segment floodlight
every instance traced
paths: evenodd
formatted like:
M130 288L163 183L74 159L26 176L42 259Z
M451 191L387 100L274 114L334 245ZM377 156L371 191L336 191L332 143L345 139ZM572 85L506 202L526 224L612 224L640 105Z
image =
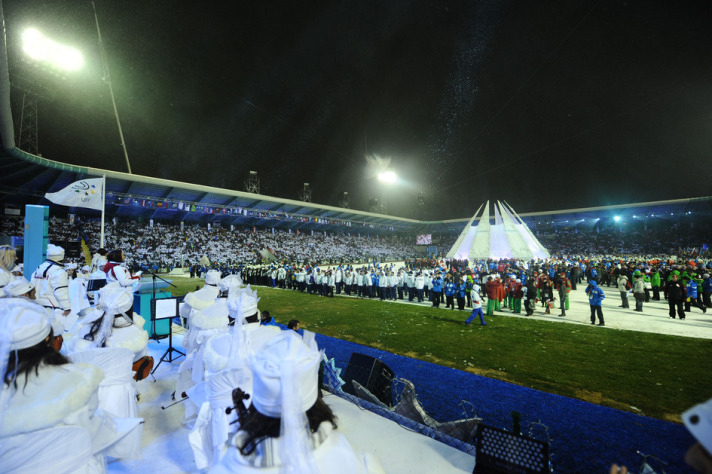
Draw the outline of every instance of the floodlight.
M23 44L23 51L34 61L46 63L59 69L63 69L69 71L75 71L82 67L84 62L82 54L76 49L71 47L60 44L46 37L36 29L31 28L24 31L22 36Z
M618 222L619 220L620 222L620 216L614 216L614 221Z
M397 175L392 171L385 171L378 174L378 180L387 183L394 183L397 179Z

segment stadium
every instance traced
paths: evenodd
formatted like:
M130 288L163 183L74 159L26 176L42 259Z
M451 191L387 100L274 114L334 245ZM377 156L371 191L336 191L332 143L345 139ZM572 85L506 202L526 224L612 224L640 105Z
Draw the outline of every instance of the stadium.
M687 309L687 320L669 319L667 302L648 299L640 315L618 306L619 294L615 281L602 282L606 328L589 326L589 300L584 290L592 278L590 268L656 270L711 268L712 196L704 195L679 199L521 213L517 215L552 257L510 269L518 275L557 267L574 280L570 269L581 266L589 271L570 294L564 319L557 299L552 313L537 303L532 318L504 306L486 317L487 327L464 325L471 309L439 308L404 295L392 298L339 290L331 297L288 284L301 267L329 272L433 269L464 274L477 267L483 288L486 276L495 273L512 255L491 255L463 261L445 257L471 223L470 216L445 220L424 220L312 202L307 192L302 201L259 194L254 173L244 169L245 190L229 189L61 162L20 149L11 103L11 66L5 49L0 71L1 201L0 243L15 248L22 262L27 206L46 206L49 211L48 242L66 249L66 262L90 265L92 253L101 247L123 249L130 271L155 272L178 286L171 293L180 298L204 286L206 272L215 268L225 276L237 273L258 292L260 309L269 311L282 329L294 318L313 333L326 358L324 390L339 419L339 427L357 449L377 456L386 472L472 472L478 455L486 458L481 439L489 428L536 444L542 465L528 472L602 472L614 463L638 466L648 461L657 472L692 472L684 460L686 450L697 441L683 425L682 412L709 399L712 388L705 366L712 353L712 322L704 304ZM138 414L144 421L140 460L109 460L107 472L200 472L189 426L180 423L186 401L174 393L181 359L164 361L167 339L153 327L147 351L161 365L152 377L138 382ZM56 204L45 197L83 180L103 178L103 211ZM359 356L389 376L385 399L343 385ZM182 317L169 321L172 346L184 352L189 334ZM480 425L480 445L474 431L465 436L443 431L442 425L476 419ZM500 462L499 472L518 472L512 460ZM278 268L287 268L287 283L282 287L275 276ZM498 219L486 216L487 224L498 225ZM411 412L396 411L410 402ZM34 269L24 268L28 281Z

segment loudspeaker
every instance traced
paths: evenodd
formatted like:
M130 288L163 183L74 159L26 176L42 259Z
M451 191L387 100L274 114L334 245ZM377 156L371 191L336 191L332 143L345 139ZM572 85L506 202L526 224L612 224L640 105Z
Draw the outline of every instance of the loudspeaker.
M548 474L553 471L550 462L549 443L491 426L479 424L476 439L476 463L473 474Z
M370 356L358 353L352 353L347 367L342 378L346 382L343 387L344 391L353 395L357 395L353 387L352 380L356 380L360 384L366 388L383 403L389 406L393 406L391 383L394 377L394 373L385 363L380 360Z

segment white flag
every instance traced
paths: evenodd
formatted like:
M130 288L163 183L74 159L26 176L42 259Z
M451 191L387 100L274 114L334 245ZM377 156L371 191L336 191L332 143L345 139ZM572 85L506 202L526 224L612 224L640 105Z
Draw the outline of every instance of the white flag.
M45 194L45 198L56 204L73 207L77 207L88 208L98 210L103 210L103 178L97 178L95 179L85 179L73 183L58 192Z

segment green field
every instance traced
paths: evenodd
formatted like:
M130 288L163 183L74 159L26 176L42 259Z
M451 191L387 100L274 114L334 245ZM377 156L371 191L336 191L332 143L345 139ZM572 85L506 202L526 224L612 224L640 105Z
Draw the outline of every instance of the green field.
M488 327L464 326L465 312L438 310L434 308L349 298L322 298L295 292L259 287L259 308L270 312L279 323L285 324L292 318L300 319L303 327L318 333L411 357L544 391L666 420L680 422L680 413L712 396L712 382L707 365L712 358L712 341L707 340L612 329L602 331L592 327L502 316L487 319ZM173 293L180 295L193 290L199 280L175 279L180 288Z

